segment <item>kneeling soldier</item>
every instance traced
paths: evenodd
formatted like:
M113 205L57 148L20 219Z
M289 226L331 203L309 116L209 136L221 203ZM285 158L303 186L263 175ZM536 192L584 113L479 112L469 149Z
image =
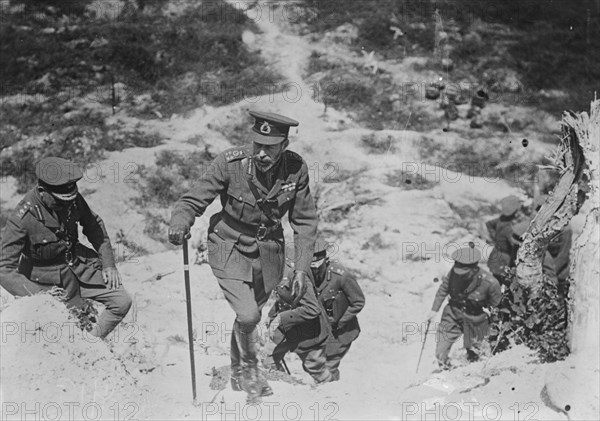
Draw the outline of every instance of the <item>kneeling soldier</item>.
M328 340L326 349L327 357L327 366L332 375L332 381L337 381L340 377L339 366L343 357L347 354L353 341L359 336L360 328L356 315L363 309L365 302L365 297L357 281L350 271L338 264L332 264L327 257L327 243L319 239L316 244L311 266L311 273L316 287L319 300L327 315L332 334Z
M331 380L331 374L327 368L325 348L329 333L327 320L317 300L313 286L309 285L306 292L297 305L293 304L294 299L289 285L289 281L286 276L275 290L277 298L275 303L269 312L269 336L275 346L271 356L277 369L283 371L283 358L287 352L295 352L302 360L303 369L312 376L316 383L323 383Z
M121 284L121 279L116 267L110 240L101 218L93 212L78 191L76 183L83 175L81 169L74 163L62 158L50 157L41 160L36 166L37 186L30 190L19 204L15 212L8 220L0 241L0 274L1 286L14 296L26 296L58 286L65 290L67 304L71 307L82 308L86 297L104 304L106 309L99 317L91 332L95 336L104 337L116 327L128 312L132 302L130 297ZM83 228L83 232L98 253L78 243L78 224Z
M483 308L498 306L502 298L501 288L497 280L480 269L478 263L481 257L481 252L472 246L455 251L451 257L455 262L453 268L444 278L438 290L430 313L427 319L432 320L440 308L446 296L450 295L449 302L443 310L441 321L437 333L436 357L441 368L449 368L448 356L452 345L463 335L469 361L474 361L478 360L478 354L472 349L475 344L481 342L488 333L489 325L488 316Z

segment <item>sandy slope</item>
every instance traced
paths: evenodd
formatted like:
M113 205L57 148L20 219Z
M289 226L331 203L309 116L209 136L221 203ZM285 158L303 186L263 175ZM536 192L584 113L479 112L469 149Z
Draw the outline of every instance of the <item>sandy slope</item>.
M312 188L319 193L319 208L368 197L378 199L353 208L338 222L320 222L329 240L340 246L334 257L361 273L360 282L368 298L360 318L362 333L342 365L342 381L318 387L272 382L275 395L255 408L244 406L244 394L227 390L217 396L209 387L213 367L228 365L229 331L234 315L224 299L207 264L191 267L198 391L199 398L206 403L200 407L191 405L190 381L181 254L145 237L140 213L128 199L136 196L136 185L108 173L100 181L81 185L90 189L89 202L103 214L112 236L119 229L155 254L135 258L119 266L128 289L135 297L135 306L125 320L130 324L108 343L115 355L130 361L129 370L144 370L135 389L143 393L134 418L150 419L424 419L423 411L430 411L429 419L493 419L498 407L502 419L522 419L535 411L533 419L560 419L564 416L545 407L539 395L545 372L552 366L534 364L524 349L468 367L443 376L429 376L434 367L434 336L428 337L419 375L414 373L422 341L419 331L438 284L431 281L451 268L446 255L470 240L484 245L483 240L465 229L453 208L468 206L476 213L514 190L504 183L466 177L419 163L421 134L407 131L383 131L376 135L390 140L389 154L367 154L360 137L372 132L362 128L342 112L330 108L323 116L323 105L313 98L312 89L302 78L309 54L315 45L293 33L276 9L273 18L256 21L262 33L248 37L248 46L271 62L289 83L287 93L270 95L218 108L204 107L189 116L145 123L148 131L157 131L168 137L166 144L150 149L136 148L110 154L100 166L127 170L127 165L152 165L156 151L163 149L189 151L196 147L185 141L198 135L218 151L227 147L227 140L213 128L230 124L248 108L259 108L292 116L302 122L289 148L302 154L311 169ZM385 183L399 170L418 172L436 184L429 190L410 190ZM287 359L294 376L309 382L296 357ZM198 219L192 243L202 241L207 218ZM346 182L325 183L327 175L356 174ZM172 270L176 272L156 281L152 276ZM453 134L439 134L437 140L444 143ZM136 125L136 121L117 115L126 124ZM27 382L15 384L25 394ZM462 355L459 344L453 352L458 359ZM207 213L218 211L218 205L213 205ZM21 300L10 307L24 305Z

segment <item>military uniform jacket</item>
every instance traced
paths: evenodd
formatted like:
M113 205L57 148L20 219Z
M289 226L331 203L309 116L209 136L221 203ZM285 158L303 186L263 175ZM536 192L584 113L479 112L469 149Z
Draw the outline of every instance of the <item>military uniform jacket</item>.
M512 220L505 220L501 218L497 218L487 222L486 225L491 238L494 244L494 248L490 254L488 261L488 266L491 272L496 275L501 275L504 271L504 267L511 267L511 254L514 247L514 243L512 239L513 230L512 225Z
M316 208L310 191L307 165L299 155L291 151L284 151L274 186L268 191L257 179L254 165L249 147L230 149L218 155L205 171L192 190L180 198L172 211L171 224L193 225L195 217L203 215L208 205L219 195L223 210L210 218L207 247L209 263L216 277L248 281L252 281L252 258L247 258L258 251L266 289L271 290L279 283L283 276L284 262L284 239L282 230L273 238L260 241L253 237L240 232L227 224L223 219L225 213L228 218L243 224L258 225L265 222L265 217L249 187L249 183L253 183L261 196L267 200L273 216L280 219L287 213L293 231L296 254L295 264L297 269L309 272L317 228L317 219Z
M552 240L548 246L548 250L554 261L557 278L560 282L564 282L568 279L570 271L570 253L572 242L572 230L570 226L566 226L555 239Z
M460 294L470 287L472 290L463 298L474 304L483 307L494 307L498 306L502 298L502 294L500 285L498 281L487 273L481 270L465 283L457 282L451 270L447 275L443 277L443 281L436 294L432 308L433 311L438 311L446 298L449 294L451 299L457 299ZM472 288L472 282L480 282L476 288Z
M329 326L326 315L319 304L313 284L309 285L305 294L301 299L295 309L278 298L268 313L271 320L280 315L281 322L280 327L285 336L286 348L296 352L307 352L325 343L330 333ZM282 279L284 283L288 283L290 274Z
M114 257L109 238L101 218L92 211L81 195L77 195L74 205L68 218L58 218L55 199L48 193L40 190L36 187L27 193L8 220L0 241L0 275L3 287L10 291L10 285L18 285L24 277L41 284L50 285L62 285L71 296L77 292L68 288L78 288L78 282L93 284L104 285L101 274L102 267L115 267ZM78 234L77 223L82 226L84 234L99 254L77 242ZM72 252L71 266L65 259L70 244Z
M327 308L329 300L333 300L333 315L327 319L333 326L337 325L337 330L333 332L338 341L344 344L349 344L359 336L360 328L356 315L363 309L365 302L365 297L356 279L353 274L341 265L326 262L326 269L324 273L324 279L319 282L313 279L317 289L317 294L319 301L323 308ZM338 304L347 308L337 309ZM314 275L311 270L310 275L314 279Z

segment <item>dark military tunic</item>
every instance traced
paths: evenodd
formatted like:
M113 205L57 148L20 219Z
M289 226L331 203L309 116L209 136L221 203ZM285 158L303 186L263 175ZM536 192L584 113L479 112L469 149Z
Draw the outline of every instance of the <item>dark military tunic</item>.
M504 269L511 267L511 258L514 245L514 241L512 240L513 230L512 225L514 220L504 217L501 217L491 220L486 223L487 228L493 243L494 247L488 259L488 266L491 272L499 279L503 279L504 275Z
M295 307L285 303L282 299L278 298L269 312L269 317L272 321L278 314L281 320L280 329L284 332L286 345L285 346L288 351L306 352L319 346L324 345L329 333L329 325L324 312L318 302L313 285L308 286L307 291ZM287 284L290 280L286 275L283 282Z
M334 334L338 341L344 344L349 344L359 336L360 328L356 315L363 309L365 302L365 297L356 279L353 274L341 265L326 262L325 274L324 279L313 281L317 287L317 295L322 306L330 313L329 318L330 323L336 328ZM312 271L310 276L314 277Z
M104 286L101 273L102 267L115 267L114 257L109 238L101 218L92 211L79 193L70 212L62 211L57 207L55 199L48 193L44 192L36 187L28 192L9 219L4 229L0 243L0 277L3 287L14 295L24 295L28 293L26 285L31 281L37 284L49 286L55 285L65 288L68 300L79 294L79 283L91 285ZM83 228L83 232L98 253L78 243L78 223Z
M476 274L457 275L452 269L444 278L436 294L432 310L438 312L447 295L451 296L449 303L444 309L437 334L436 356L439 361L446 362L452 344L463 334L465 348L470 349L475 342L480 341L487 335L489 326L487 314L482 311L483 307L497 307L503 297L500 286L497 280L480 269Z
M193 225L195 217L203 215L208 205L219 195L223 209L211 217L208 232L208 251L209 263L216 277L250 282L252 278L252 258L259 257L266 291L271 291L283 277L284 259L284 240L282 228L270 233L268 238L260 240L246 231L256 228L261 223L267 226L272 223L261 210L249 186L252 182L276 219L282 218L287 212L293 230L296 253L296 269L309 271L317 225L316 209L310 191L307 165L299 155L291 151L285 150L273 180L273 186L269 189L258 180L250 147L231 148L217 156L191 191L180 198L172 213L171 224Z

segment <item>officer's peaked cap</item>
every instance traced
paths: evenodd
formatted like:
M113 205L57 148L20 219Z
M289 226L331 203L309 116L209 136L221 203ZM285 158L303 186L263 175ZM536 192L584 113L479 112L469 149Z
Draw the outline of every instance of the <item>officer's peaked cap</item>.
M455 251L451 256L455 263L453 270L456 274L461 275L465 274L470 271L473 267L477 265L481 258L481 253L479 249L475 248L474 244L470 243L469 247L465 247Z
M78 181L83 177L83 173L78 164L63 158L57 157L47 157L40 160L36 165L36 175L39 180L49 186L60 186L69 185Z
M251 133L250 140L257 143L267 145L275 145L280 143L288 137L290 127L295 127L299 125L300 122L279 114L253 110L248 112L255 120L254 124L252 128L253 133Z

